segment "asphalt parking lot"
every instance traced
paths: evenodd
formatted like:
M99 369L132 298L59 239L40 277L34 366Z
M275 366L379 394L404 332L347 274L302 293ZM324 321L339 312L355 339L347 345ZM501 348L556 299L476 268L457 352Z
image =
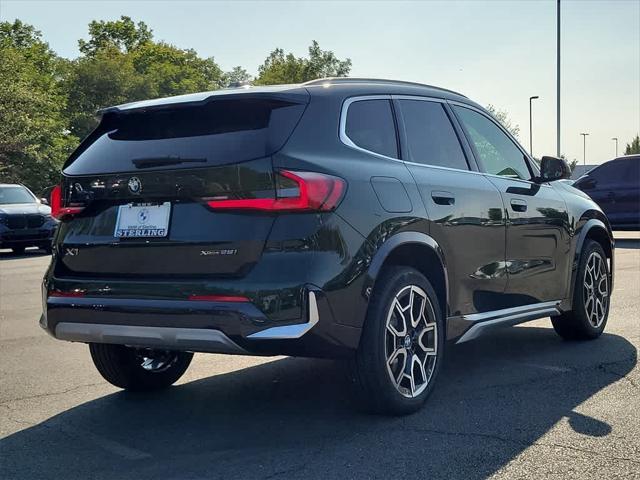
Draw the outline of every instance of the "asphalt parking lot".
M110 479L317 478L599 478L640 478L640 371L637 354L640 343L640 235L627 233L617 242L616 281L609 323L604 335L595 342L563 343L544 319L447 349L446 365L428 405L416 415L402 418L375 417L357 413L340 363L319 360L198 355L179 384L166 392L142 395L124 393L104 382L92 365L86 345L57 342L39 329L40 281L50 258L35 250L19 256L0 250L0 478Z

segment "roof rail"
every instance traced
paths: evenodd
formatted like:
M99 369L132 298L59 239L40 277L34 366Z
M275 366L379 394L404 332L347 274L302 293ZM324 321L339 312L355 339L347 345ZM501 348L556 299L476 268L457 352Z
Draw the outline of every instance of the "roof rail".
M467 98L466 96L456 91L422 83L397 80L388 79L370 78L348 77L327 77L325 78L317 79L302 83L302 85L311 86L321 85L327 83L342 83L346 84L351 83L377 83L393 85L401 85L425 87L455 94Z

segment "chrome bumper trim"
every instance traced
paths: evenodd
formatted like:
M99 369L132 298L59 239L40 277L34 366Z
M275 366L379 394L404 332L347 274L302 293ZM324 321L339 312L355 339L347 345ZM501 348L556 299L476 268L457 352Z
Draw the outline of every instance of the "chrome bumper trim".
M187 328L159 327L61 322L55 327L55 338L73 342L118 344L130 346L213 353L240 354L248 354L245 350L220 331L216 330Z
M315 292L309 290L308 295L308 322L306 323L272 327L252 334L247 337L248 339L263 340L288 339L296 339L301 337L317 324L319 320L319 316Z

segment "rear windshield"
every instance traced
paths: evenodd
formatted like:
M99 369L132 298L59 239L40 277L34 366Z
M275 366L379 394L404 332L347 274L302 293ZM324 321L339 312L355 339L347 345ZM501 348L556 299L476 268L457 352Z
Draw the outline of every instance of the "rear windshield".
M168 109L149 111L133 111L105 118L90 142L75 153L64 170L64 174L75 175L127 172L154 169L194 168L200 166L215 166L246 161L271 155L282 147L292 132L304 111L305 105L276 99L217 99L205 105L191 106L174 106Z

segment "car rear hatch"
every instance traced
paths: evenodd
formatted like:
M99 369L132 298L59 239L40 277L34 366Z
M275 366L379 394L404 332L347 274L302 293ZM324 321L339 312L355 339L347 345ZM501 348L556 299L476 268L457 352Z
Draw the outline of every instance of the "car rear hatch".
M264 210L215 209L212 205L240 200L271 201L275 198L279 175L273 169L271 156L285 144L301 117L308 101L308 93L299 87L283 91L213 95L197 101L142 104L135 108L116 108L106 110L99 126L81 145L65 165L57 202L53 207L62 220L57 241L56 275L130 278L174 276L189 277L207 276L238 277L245 275L260 258L275 217Z

